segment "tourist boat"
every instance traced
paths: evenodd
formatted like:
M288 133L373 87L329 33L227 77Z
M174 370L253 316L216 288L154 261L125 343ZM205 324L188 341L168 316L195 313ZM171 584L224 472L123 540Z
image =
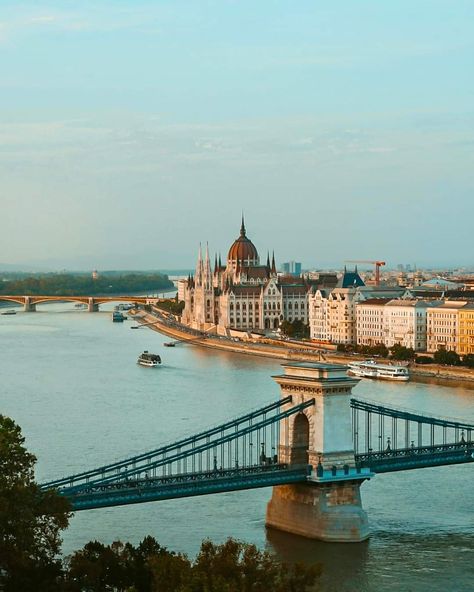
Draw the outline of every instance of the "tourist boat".
M16 310L12 309L1 313L3 315L16 315Z
M123 322L126 318L122 313L118 311L114 311L112 317L113 322Z
M165 342L163 345L166 347L175 347L175 342Z
M349 364L349 374L363 378L368 378L401 381L408 381L410 377L408 368L406 366L378 363L373 360L369 360L362 362L354 362Z
M146 350L138 357L137 363L143 366L152 367L156 367L161 363L161 359L159 355L150 353Z
M87 305L84 303L77 303L73 306L75 306L75 308L80 309L87 308Z

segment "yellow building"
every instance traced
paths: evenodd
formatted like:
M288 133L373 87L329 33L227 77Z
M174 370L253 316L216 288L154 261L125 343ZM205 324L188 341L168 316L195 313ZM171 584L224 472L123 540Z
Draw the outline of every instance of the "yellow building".
M459 313L466 305L468 301L445 301L441 304L436 305L427 310L426 320L427 326L427 343L426 348L428 352L435 352L442 348L448 351L457 351L459 340Z
M469 304L458 311L458 320L459 324L457 353L461 355L474 354L474 304Z

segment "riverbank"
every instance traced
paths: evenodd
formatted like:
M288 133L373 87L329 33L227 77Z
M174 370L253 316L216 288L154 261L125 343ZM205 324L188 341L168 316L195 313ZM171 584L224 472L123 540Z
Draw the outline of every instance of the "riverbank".
M154 308L153 313L146 313L142 311L134 316L142 324L147 325L152 329L183 343L187 342L203 347L247 355L252 355L276 359L285 362L331 362L345 364L367 358L359 355L345 355L341 353L322 351L310 343L301 348L302 343L270 340L266 343L260 343L254 340L246 341L200 333L177 323L165 313ZM413 363L409 364L411 379L423 382L434 382L442 384L450 383L454 381L463 383L470 388L474 388L474 370L467 368L443 366L434 364L427 366L422 366Z

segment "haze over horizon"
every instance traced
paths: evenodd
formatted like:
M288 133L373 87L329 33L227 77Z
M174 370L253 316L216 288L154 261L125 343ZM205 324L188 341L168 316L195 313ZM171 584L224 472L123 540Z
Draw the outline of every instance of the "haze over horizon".
M345 259L383 259L391 268L402 262L425 266L474 266L471 225L474 218L474 81L471 73L474 55L474 4L466 0L401 0L397 3L339 0L326 6L303 0L297 4L285 0L175 2L122 0L23 2L5 1L0 9L0 57L3 75L0 84L0 163L1 263L6 265L86 269L154 269L191 268L195 263L199 241L224 257L239 232L241 211L245 212L247 231L263 259L274 249L277 261L300 260L305 268L342 267Z

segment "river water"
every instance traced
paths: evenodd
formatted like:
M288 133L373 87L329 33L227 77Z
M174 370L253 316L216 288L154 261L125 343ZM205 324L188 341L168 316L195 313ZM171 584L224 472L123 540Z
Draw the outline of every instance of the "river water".
M52 304L37 307L39 312L0 317L0 413L11 416L21 426L29 449L37 455L37 480L42 481L126 457L238 415L278 397L280 390L270 377L280 371L278 362L198 348L188 344L168 349L161 346L168 339L148 329L129 330L133 322L111 323L110 312L89 313L75 309L73 304ZM64 538L63 550L67 554L93 538L108 543L117 539L137 542L149 533L171 549L194 555L206 536L217 542L232 536L267 549L286 561L301 560L321 562L323 568L322 589L327 592L360 591L461 591L474 589L474 469L472 465L417 470L377 476L362 486L363 504L369 515L372 538L363 544L329 544L311 541L264 528L265 508L271 493L269 489L237 492L76 513ZM356 396L474 422L474 391L464 385L444 386L416 383L399 384L362 381L354 390ZM162 354L163 366L155 370L136 365L137 355L145 349Z

